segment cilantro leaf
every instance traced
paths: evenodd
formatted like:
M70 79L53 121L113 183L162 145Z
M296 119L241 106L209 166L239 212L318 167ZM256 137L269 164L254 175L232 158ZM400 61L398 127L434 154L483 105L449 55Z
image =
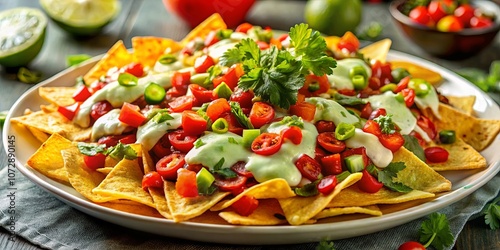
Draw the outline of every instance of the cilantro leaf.
M105 152L106 146L105 144L97 144L80 142L77 145L77 147L82 154L89 156L93 156L99 153L101 153Z
M237 177L237 175L234 171L229 168L222 168L223 165L225 161L226 160L222 157L216 164L213 168L213 173L218 174L224 178L227 179L233 178Z
M107 149L106 154L115 159L116 160L120 160L124 158L129 160L133 160L137 158L137 153L130 145L119 142L118 144L114 146Z
M321 240L318 245L317 245L315 249L318 250L335 250L333 241Z
M425 162L425 154L423 149L420 145L418 141L414 136L408 135L402 135L405 141L403 146L414 154L421 160Z
M394 182L393 178L397 177L397 173L402 170L406 168L406 166L404 162L392 162L394 163L390 163L387 167L382 170L379 170L377 175L378 177L378 181L382 182L385 186L394 191L399 192L409 192L413 189L399 182Z
M296 126L300 128L304 128L304 122L302 118L298 116L294 115L292 116L287 116L283 117L283 118L279 123L284 125L291 126Z
M352 106L362 104L366 104L368 100L360 98L352 96L343 95L338 93L335 93L333 97L335 101L344 106Z
M387 134L392 134L396 132L397 132L397 128L392 120L392 115L385 115L375 118L374 121L377 122L380 126L380 130L381 128L382 133Z
M498 197L486 207L483 213L485 214L485 223L490 226L491 229L494 230L500 229L500 204L498 204L500 201L500 197Z
M429 219L423 222L419 231L420 238L420 242L427 242L425 245L426 249L431 244L436 250L441 250L453 244L454 240L448 221L445 214L438 213L434 213L429 216Z
M298 187L294 188L294 192L299 196L306 197L314 196L318 194L320 194L319 193L317 186L318 182L319 184L319 180L316 180L316 181L309 183L301 187Z
M235 102L231 101L230 104L231 109L231 113L235 116L239 124L246 128L251 129L253 129L253 126L249 119L244 113L238 102Z

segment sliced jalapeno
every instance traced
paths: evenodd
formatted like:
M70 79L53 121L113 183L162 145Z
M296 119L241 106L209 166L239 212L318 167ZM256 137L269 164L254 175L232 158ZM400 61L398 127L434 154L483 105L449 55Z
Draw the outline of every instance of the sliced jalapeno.
M138 83L138 78L135 76L131 74L127 73L121 73L118 77L118 83L122 86L129 87L136 86Z
M430 83L423 79L419 79L418 78L414 79L411 79L408 85L408 87L415 90L415 92L416 96L421 97L425 96L426 95L430 92L432 87L430 84Z
M212 125L211 127L213 132L218 133L225 133L228 131L229 127L229 125L225 118L218 118Z
M345 123L341 123L337 125L335 131L335 138L339 140L346 140L354 136L355 132L355 127L353 124Z
M145 89L144 96L146 103L150 104L152 105L161 103L165 98L166 94L166 92L164 88L158 84L153 82L151 82Z

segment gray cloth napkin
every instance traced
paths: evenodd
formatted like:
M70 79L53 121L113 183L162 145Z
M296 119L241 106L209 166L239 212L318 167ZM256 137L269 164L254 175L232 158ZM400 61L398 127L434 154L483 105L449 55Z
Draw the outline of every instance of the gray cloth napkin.
M51 249L191 249L195 250L202 249L212 250L231 249L281 249L285 250L302 249L315 249L318 243L312 243L293 245L265 246L246 246L217 244L191 241L161 236L129 229L100 220L74 209L43 190L17 172L15 183L15 206L16 218L15 231L16 237L21 237L41 247ZM424 217L394 228L368 235L347 239L333 241L336 250L349 249L396 249L401 244L409 240L418 240L418 231L422 222L427 217ZM498 174L484 186L460 201L439 211L445 214L449 220L452 233L456 238L468 220L477 216L485 205L498 195L500 188L500 174ZM8 211L10 202L9 191L10 186L7 181L1 181L0 186L2 193L0 200L1 225L8 230L10 219ZM7 168L0 169L0 180L8 180Z

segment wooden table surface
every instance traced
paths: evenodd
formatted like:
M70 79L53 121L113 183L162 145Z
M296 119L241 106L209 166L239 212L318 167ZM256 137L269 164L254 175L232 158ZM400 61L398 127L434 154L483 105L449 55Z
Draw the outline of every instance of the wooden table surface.
M101 35L90 39L78 40L72 37L50 22L47 29L47 34L44 46L37 58L29 65L30 69L43 73L43 79L48 78L66 68L66 55L81 54L98 55L104 53L118 40L123 40L127 47L131 47L131 38L135 36L145 36L150 35L168 37L179 41L189 32L189 28L176 17L167 12L164 8L160 0L141 0L127 1L123 0L121 13L114 22L109 25ZM492 45L479 54L469 59L458 61L447 61L429 56L414 46L400 34L390 17L387 3L379 4L365 4L363 20L361 27L365 26L372 21L377 21L384 26L382 36L393 40L393 49L415 55L434 62L452 70L456 70L465 67L475 67L480 69L487 70L492 61L500 59L500 36L498 36ZM303 22L303 15L304 1L275 1L258 1L248 15L247 20L253 24L286 30L294 24ZM482 216L467 223L459 237L454 249L500 249L500 231L492 231L485 225ZM0 110L8 110L17 99L27 90L34 86L16 81L14 76L0 69ZM40 8L37 0L0 0L0 11L20 6ZM0 249L5 249L9 234L3 227L0 231ZM24 241L20 240L14 245L16 249L39 249ZM2 146L0 153L0 166L6 166L7 158ZM498 101L498 96L493 96Z

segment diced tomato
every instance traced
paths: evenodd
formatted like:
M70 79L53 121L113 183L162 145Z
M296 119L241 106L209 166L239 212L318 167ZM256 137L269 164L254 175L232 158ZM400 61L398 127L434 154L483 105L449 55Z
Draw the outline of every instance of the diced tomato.
M177 170L185 166L185 159L183 154L177 153L173 153L171 154L166 156L162 158L157 162L155 166L157 171L165 180L169 180L174 181L177 179Z
M381 135L382 133L379 124L373 120L367 120L365 124L362 129L364 132L372 134L377 136L377 137Z
M231 66L225 74L221 76L216 77L213 81L214 88L215 87L217 87L220 83L224 82L228 85L231 90L233 90L237 87L239 78L245 73L241 64L236 64L232 66Z
M215 64L215 62L213 58L211 56L207 55L203 55L195 59L194 65L194 69L196 73L203 73L207 72L208 69Z
M168 134L165 134L153 147L151 150L154 155L158 159L160 159L172 153L170 141L168 138Z
M214 183L214 185L218 187L220 191L226 191L231 192L236 195L245 189L245 184L248 178L244 176L238 175L236 177L232 178L224 178L218 175L217 174Z
M79 102L75 102L74 104L67 106L58 106L58 112L60 113L69 120L73 120L74 117L78 111L81 103Z
M400 133L396 132L392 134L387 134L383 133L379 136L379 140L382 144L385 147L394 152L398 151L404 144L404 139Z
M184 166L184 168L197 173L203 168L205 167L201 164L188 164Z
M175 97L179 97L185 95L187 93L187 89L177 89L179 88L171 87L173 88L169 88L166 93L167 99L171 99Z
M222 114L226 112L231 110L230 104L229 103L226 99L222 98L218 98L218 99L212 101L208 106L206 112L207 115L211 120L213 122L220 118Z
M346 148L345 142L344 142L340 140L336 139L335 134L334 132L323 132L318 135L317 140L318 144L324 149L331 153L339 153L345 150Z
M255 138L251 145L251 150L256 153L262 155L271 155L277 152L278 152L281 147L282 143L282 139L280 135L275 133L263 133L261 134Z
M383 186L383 183L380 182L373 177L367 170L363 170L362 173L362 177L357 183L359 189L364 192L371 193L375 193L379 191Z
M183 89L186 90L191 82L191 74L189 71L185 72L178 72L178 71L174 73L172 77L172 87L173 87L179 90Z
M352 32L348 31L341 37L337 45L338 49L341 50L346 50L350 53L356 52L359 49L360 43L358 39Z
M168 134L168 138L170 142L171 145L176 149L184 153L186 153L190 151L194 146L194 142L196 141L198 137L194 136L188 135L182 130L175 130L177 131L169 132Z
M111 147L117 145L119 141L120 142L123 144L132 144L136 142L136 134L130 134L126 135L116 135L106 136L99 138L98 143L101 144L105 144L107 148L108 147Z
M322 76L317 76L313 74L308 74L310 75L307 75L303 86L298 92L306 97L317 96L320 94L325 93L329 90L330 86L328 79L326 74Z
M408 88L401 90L401 94L403 95L405 103L407 107L411 107L414 103L415 97L415 91L412 89Z
M370 161L366 153L366 148L364 147L358 147L360 148L355 148L344 150L346 151L341 152L341 158L344 159L349 156L357 154L358 155L362 155L365 167L369 165L369 161Z
M325 195L330 194L335 188L337 184L337 179L335 175L329 175L324 177L320 180L320 181L317 186L319 192Z
M376 77L370 77L368 80L368 87L374 90L379 90L382 85L382 83L380 79Z
M256 43L260 50L265 50L269 48L270 46L269 44L263 41L257 41Z
M327 152L319 146L316 146L315 149L315 160L319 162L321 162L321 159L327 155Z
M382 63L382 62L378 60L373 63L371 67L372 69L372 77L380 78L381 86L391 83L393 79L391 72L392 71L391 66L389 62L386 62Z
M150 187L159 188L163 188L163 180L160 174L159 174L155 171L151 171L143 176L142 183L142 188L145 190Z
M94 170L101 168L105 166L105 161L106 157L107 156L102 153L98 153L92 156L84 155L83 159L85 164L89 169Z
M281 131L281 136L283 140L290 140L292 143L297 145L301 143L302 139L302 131L299 127L295 126L291 126Z
M227 111L223 113L222 113L220 117L225 119L228 123L229 126L228 131L233 133L235 134L242 135L243 129L243 128L239 123L235 115L230 112L231 111Z
M384 116L388 114L387 113L385 109L383 108L379 108L375 110L373 110L368 119L371 120L372 120L380 116Z
M253 25L249 23L243 23L239 25L238 25L235 30L235 32L239 32L246 33L252 28L253 28Z
M314 118L316 110L316 106L314 104L310 103L303 101L305 102L298 102L295 104L290 106L290 113L291 115L295 115L301 117L303 120L308 121L312 121Z
M318 132L318 133L329 132L335 132L336 127L334 123L335 122L323 120L321 120L317 122L316 121L315 125Z
M410 76L405 76L407 77L402 78L397 85L396 90L395 88L394 93L398 93L404 89L406 89L407 88L411 78Z
M169 108L174 112L181 112L185 110L191 110L193 106L194 100L193 96L179 96L181 97L177 97L172 101L168 103Z
M417 118L417 124L421 129L425 131L431 140L435 139L437 135L437 130L434 124L430 119L423 115L419 115Z
M257 208L259 204L258 200L252 196L244 195L230 206L240 215L243 216L248 216L254 212Z
M141 77L145 74L144 73L143 65L139 63L134 63L136 62L132 63L131 63L123 67L122 70L127 73L131 74L137 77Z
M252 178L253 176L252 172L248 171L245 167L246 163L242 161L240 161L232 165L231 167L231 171L232 170L238 174L239 175L244 176L248 178Z
M240 88L237 87L231 95L230 97L230 101L238 102L239 103L241 108L252 108L253 104L252 98L253 100L254 96L254 95L252 91L251 90L247 90L245 91Z
M314 159L308 155L303 153L295 163L295 165L297 168L301 173L303 177L311 181L314 181L318 179L321 173L321 165Z
M447 161L449 156L449 152L445 149L440 147L429 147L424 150L424 152L426 159L428 162L437 163L445 162Z
M123 105L118 119L122 122L130 126L134 127L138 127L143 124L146 120L147 118L140 112L140 108L136 105L135 105L128 103L124 103Z
M362 107L360 115L361 118L368 119L373 111L373 108L372 108L370 103L369 102L367 103Z
M193 171L188 170L183 168L178 169L177 177L178 175L175 185L177 193L183 197L194 197L198 196L198 191L196 179L196 173Z
M252 124L255 128L259 128L267 124L273 120L275 116L275 112L273 107L270 105L264 102L255 102L252 107L252 108L250 112L249 119Z
M182 112L182 121L181 123L185 133L188 135L192 135L196 136L201 134L206 130L207 126L207 121L201 116L194 111L188 110L186 110Z
M113 106L107 101L101 101L92 105L90 115L93 120L94 121L95 121L101 117L106 114L113 109Z
M209 102L215 99L214 96L213 90L208 90L205 88L197 84L190 84L189 87L189 89L195 98L196 100L196 104L200 105L204 103Z
M337 154L328 155L321 158L322 173L325 175L336 175L342 173L343 170L342 165L342 161L341 156L338 152Z
M76 102L83 102L89 98L92 94L89 89L89 88L84 85L80 85L74 93L72 97Z
M215 29L214 31L210 31L206 37L205 36L204 44L207 48L208 47L218 42L219 40L219 38L217 36L217 32Z

